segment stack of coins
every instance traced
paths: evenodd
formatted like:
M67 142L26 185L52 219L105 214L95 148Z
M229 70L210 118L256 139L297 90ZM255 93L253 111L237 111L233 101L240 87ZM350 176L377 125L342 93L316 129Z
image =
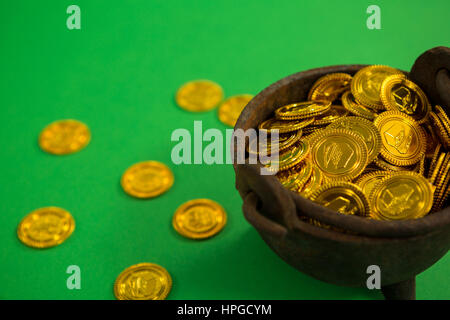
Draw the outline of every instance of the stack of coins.
M450 161L450 121L443 108L439 106L432 108L425 93L402 72L387 66L373 65L361 69L354 76L344 73L332 73L319 78L310 89L307 101L289 104L276 109L274 117L259 124L259 130L266 130L268 135L276 129L280 133L278 169L276 176L283 186L340 214L353 215L380 220L396 220L415 219L441 209L449 195ZM250 142L248 153L270 154L270 147ZM317 225L322 225L315 221L310 221Z

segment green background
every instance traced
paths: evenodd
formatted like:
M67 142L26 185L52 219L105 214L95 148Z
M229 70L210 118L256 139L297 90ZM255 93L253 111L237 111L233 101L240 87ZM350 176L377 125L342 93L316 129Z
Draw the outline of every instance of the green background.
M125 1L0 1L1 34L0 177L0 299L113 299L113 282L122 270L137 262L153 262L162 265L172 274L174 285L168 299L382 299L380 292L359 288L338 287L316 280L297 271L278 258L263 242L257 233L244 219L241 210L242 201L234 187L234 174L231 165L173 165L169 154L175 143L170 141L171 132L178 127L193 130L193 120L203 120L203 128L227 129L218 119L216 111L199 114L189 113L177 107L173 99L177 88L186 81L205 78L219 82L227 96L243 93L255 94L280 78L299 71L322 66L353 63L382 64L409 70L417 56L427 49L440 45L449 45L449 1L218 1L204 0L178 1L159 0ZM42 206L60 206L70 211L76 220L76 229L72 236L60 246L45 250L27 248L16 237L16 226L27 213ZM194 198L209 198L220 202L228 213L228 225L218 236L206 241L194 241L182 238L171 227L172 214L181 203ZM158 160L170 166L175 176L174 186L168 193L151 200L138 200L125 195L118 183L124 170L132 164L144 160ZM62 157L52 156L41 151L37 143L38 134L49 122L66 118L78 119L88 124L93 134L91 144L80 153ZM419 299L450 299L448 273L450 258L449 254L417 278L417 295ZM67 290L65 269L72 263L81 267L81 290ZM382 30L366 29L366 8L372 4L380 5ZM81 30L68 30L66 9L72 3L81 7Z

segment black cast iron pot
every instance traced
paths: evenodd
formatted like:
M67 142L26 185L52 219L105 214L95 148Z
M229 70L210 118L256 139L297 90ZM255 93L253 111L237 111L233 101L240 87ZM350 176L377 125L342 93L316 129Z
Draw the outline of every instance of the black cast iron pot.
M415 299L415 276L431 266L447 253L450 245L450 209L448 201L445 205L445 209L416 220L400 221L378 221L365 219L360 217L337 214L300 196L294 192L284 188L274 176L260 175L260 164L234 164L236 176L236 186L243 200L243 210L245 217L257 230L266 243L285 261L300 271L325 282L346 286L366 286L368 275L366 271L369 265L378 265L381 270L382 291L387 299ZM291 75L271 85L258 94L245 108L238 119L235 129L257 128L258 124L272 116L275 109L286 104L306 100L309 89L318 78L328 73L345 72L353 75L365 65L341 65L309 70ZM419 85L430 99L430 103L443 105L449 115L450 99L450 49L445 47L437 47L426 52L417 59L409 75L410 79ZM353 233L343 233L314 226L301 220L299 216L307 217Z

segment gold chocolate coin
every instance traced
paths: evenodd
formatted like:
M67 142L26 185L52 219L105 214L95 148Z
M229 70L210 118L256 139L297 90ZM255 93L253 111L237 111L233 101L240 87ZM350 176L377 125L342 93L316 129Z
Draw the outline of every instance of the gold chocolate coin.
M355 183L361 188L365 195L369 196L374 187L383 179L388 176L392 176L391 172L387 171L383 171L379 170L381 171L374 171L363 175L359 177Z
M300 194L306 197L309 197L309 195L316 191L322 184L323 179L323 175L320 169L316 167L313 167L312 170L311 176L309 180L304 186L303 190L301 190Z
M310 177L312 173L313 169L311 161L307 157L302 163L291 169L286 171L282 171L279 175L279 179L282 185L290 190L297 191L302 188L305 183Z
M114 291L115 295L118 300L164 300L168 295L172 287L172 278L165 268L153 263L138 263L140 264L133 265L124 270L117 278L114 285Z
M176 101L179 106L184 109L188 111L195 112L201 112L208 111L214 108L222 101L223 97L223 91L221 87L216 83L212 81L206 80L194 80L196 81L191 81L181 86L178 90L176 94Z
M341 105L336 105L332 104L329 110L325 113L316 117L315 118L313 125L316 126L325 125L329 124L339 118L347 116L349 112L346 108Z
M311 151L313 166L317 166L323 173L325 177L330 181L340 180L345 181L351 180L361 174L367 164L368 158L367 146L359 135L348 130L344 129L326 129L321 132L310 141L312 150Z
M41 133L39 137L39 144L42 150L55 155L64 155L78 152L89 144L91 137L90 129L83 123L76 120L59 120L48 125Z
M375 119L374 124L380 130L382 143L381 154L386 160L392 164L399 166L405 166L418 163L425 152L426 148L426 144L424 132L413 118L399 111L388 111L382 113Z
M300 140L288 149L279 154L279 156L274 159L268 159L267 163L263 163L268 170L273 171L281 171L286 170L293 167L299 163L309 155L310 149L310 145L308 141L304 140Z
M384 105L387 110L393 110L402 112L412 117L420 124L426 121L430 112L431 107L426 96L419 86L409 80L403 75L393 75L386 78L383 82L381 88L381 99Z
M224 227L227 220L227 216L225 210L217 202L207 199L195 199L182 204L176 211L173 217L172 223L175 230L182 236L192 239L203 239L211 237L220 232Z
M399 166L393 165L387 162L380 157L376 158L375 158L373 163L379 168L383 169L383 170L395 172L402 171L417 171L419 168L419 164L414 165L410 166Z
M370 212L369 202L368 202L367 198L362 191L357 185L347 182L331 182L333 183L328 183L322 186L311 195L310 199L315 202L338 213L348 215L369 216Z
M283 120L288 120L309 118L318 115L322 114L326 112L330 109L331 102L323 101L305 101L307 102L302 102L290 104L277 109L275 112L276 118Z
M338 119L328 126L327 128L340 129L346 129L354 132L360 135L366 144L368 149L368 163L372 162L376 158L380 152L381 148L381 136L379 131L377 127L371 122L363 118L359 117L343 117Z
M56 207L47 207L45 208L37 209L26 216L19 224L17 230L17 235L21 242L28 246L36 248L47 248L56 246L62 243L71 235L75 228L75 222L71 214L66 210Z
M250 101L254 95L244 94L243 95L239 95L231 97L225 100L220 106L218 110L218 114L219 120L223 123L232 127L234 127L241 113L244 108Z
M267 137L267 140L265 141L262 139L250 139L249 143L248 152L252 154L263 154L269 155L272 149L276 146L278 147L278 151L282 151L288 148L300 139L302 135L302 130L300 130L295 132L291 132L284 134L279 135L277 144L272 144L272 140L273 136Z
M387 66L379 65L371 65L361 69L355 74L351 83L351 90L352 94L359 103L377 110L382 110L385 109L380 96L381 90L381 86L384 80L389 76L398 74L403 75L401 71Z
M372 121L376 118L376 114L364 106L363 106L356 102L356 101L350 91L348 91L343 94L341 99L342 101L343 106L351 113L355 115Z
M430 183L423 177L419 174L411 172L405 171L403 172L393 173L391 177L387 177L378 183L373 190L369 198L370 198L372 217L379 220L400 220L421 218L429 212L432 206L433 198L433 191Z
M321 77L314 83L308 95L308 100L311 101L319 100L326 101L333 101L337 99L344 91L349 90L352 77L351 75L344 73L332 73Z
M258 127L261 130L265 130L269 133L272 131L278 130L280 134L282 133L286 133L299 130L305 127L314 122L314 118L305 119L301 120L290 120L286 121L277 119L275 118L271 118L261 123Z
M125 171L122 177L121 182L122 187L125 192L130 195L137 198L150 198L155 197L169 190L172 186L174 181L174 177L170 169L165 165L156 161L147 161L135 164Z

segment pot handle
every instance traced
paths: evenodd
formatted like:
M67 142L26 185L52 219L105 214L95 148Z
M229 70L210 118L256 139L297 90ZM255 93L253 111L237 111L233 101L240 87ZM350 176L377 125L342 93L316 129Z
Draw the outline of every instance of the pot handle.
M422 88L426 92L431 103L441 105L449 114L450 110L450 48L441 46L428 50L419 56L412 67L409 77L414 82Z
M261 165L251 164L238 164L236 167L236 187L239 191L244 203L243 209L249 222L256 226L267 227L269 232L274 232L281 235L281 229L285 231L293 229L293 223L296 219L297 213L296 206L290 194L288 189L282 188L278 180L273 176L264 176L260 175Z
M244 197L243 208L244 216L251 225L260 232L264 234L268 234L274 238L281 239L285 237L287 233L287 229L275 222L269 219L260 213L257 208L258 204L258 198L254 192L250 192Z

